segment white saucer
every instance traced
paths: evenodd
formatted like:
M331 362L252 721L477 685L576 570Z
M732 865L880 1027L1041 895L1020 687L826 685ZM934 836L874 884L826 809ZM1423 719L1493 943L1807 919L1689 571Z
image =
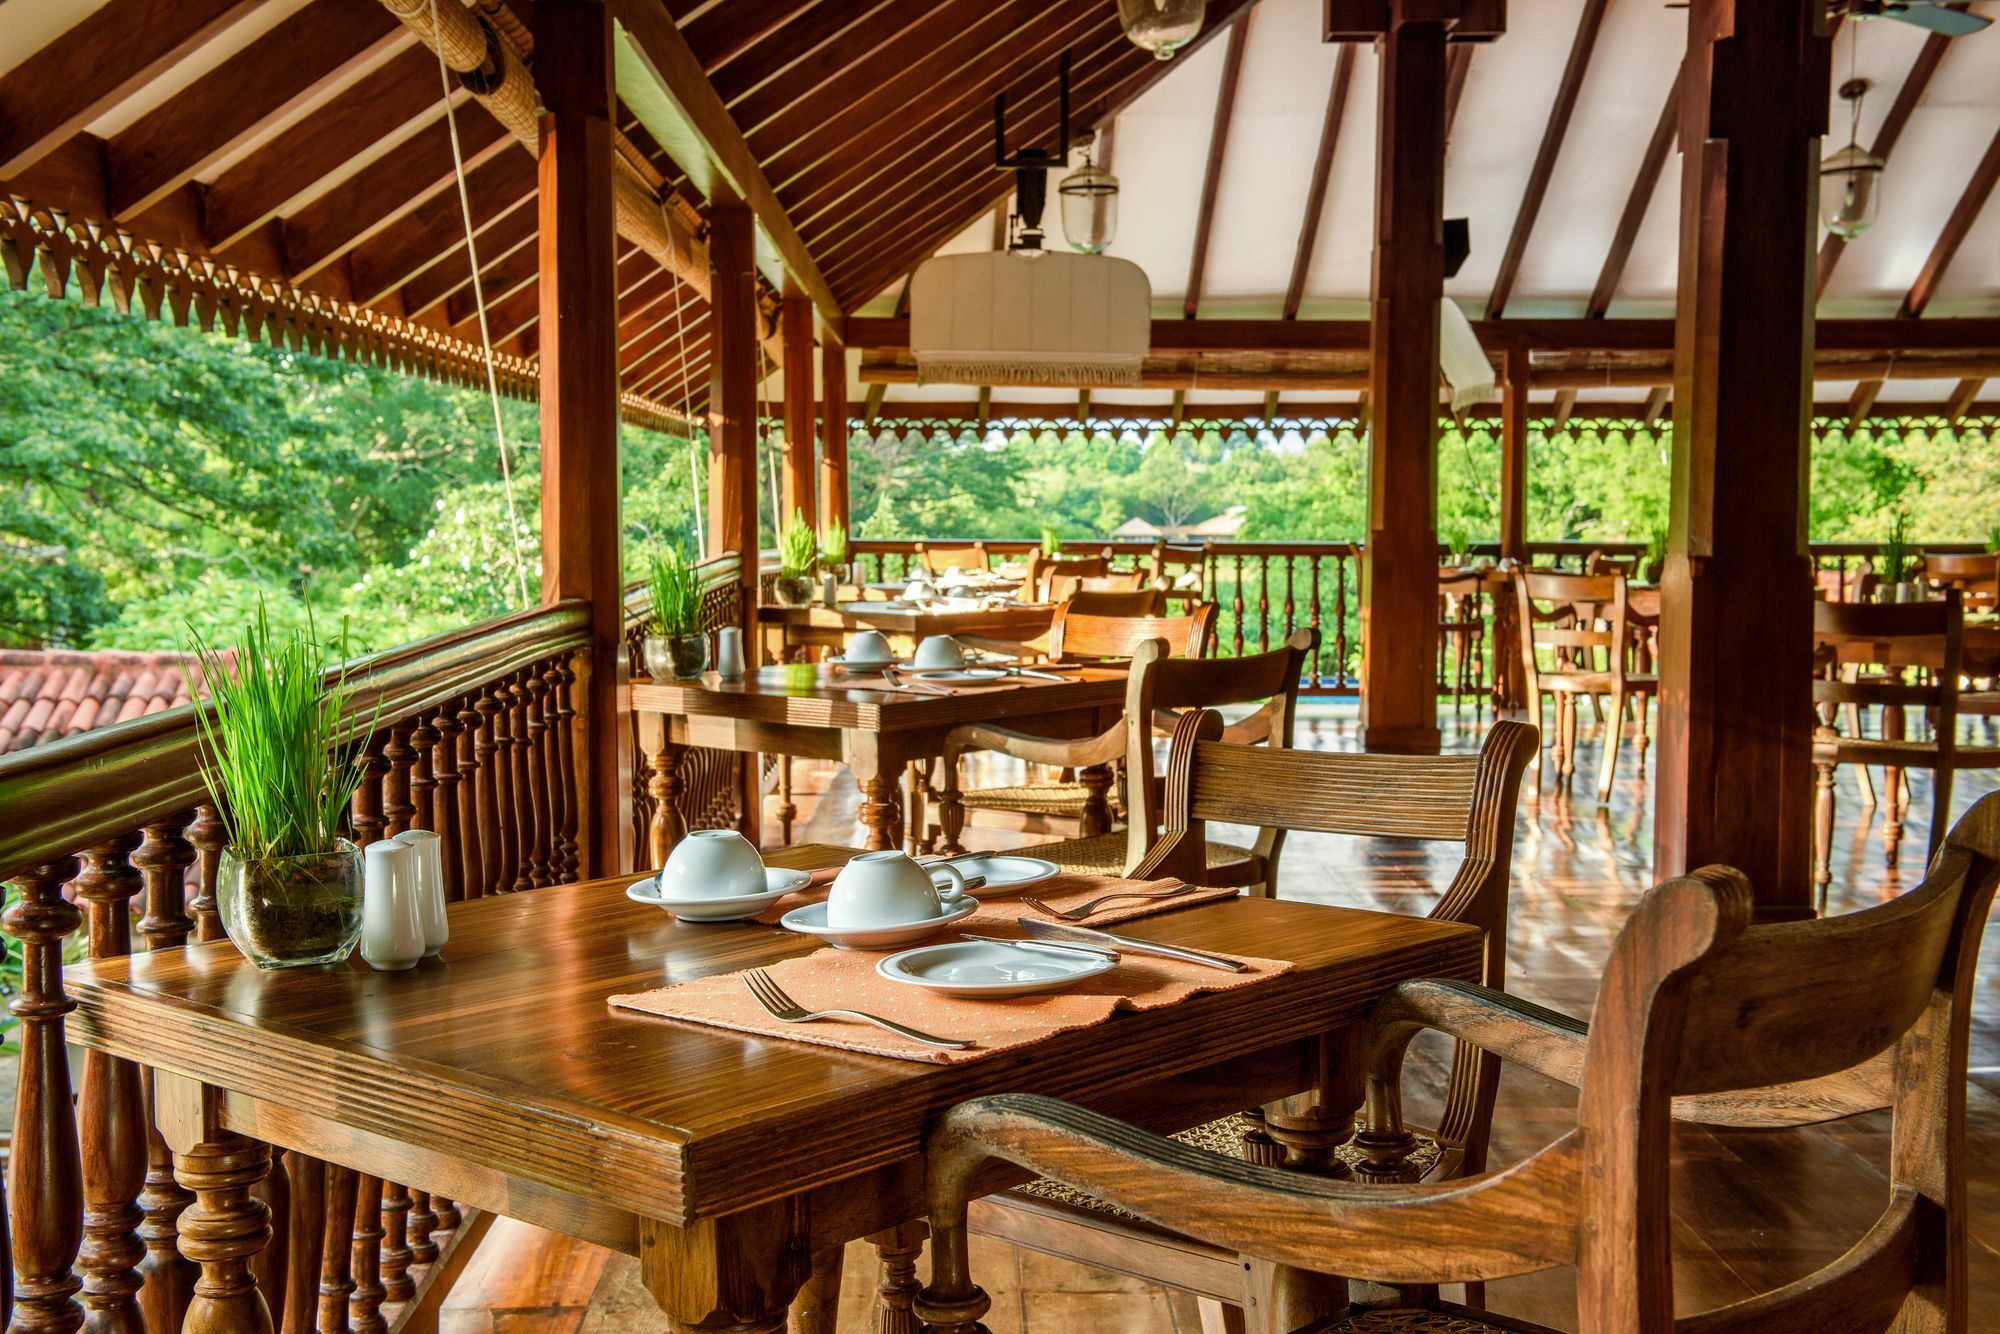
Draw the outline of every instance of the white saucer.
M972 667L955 669L898 669L915 680L943 685L960 684L989 684L1006 679L1009 674L1004 669L983 667Z
M899 665L893 658L869 661L849 661L846 655L828 658L826 662L837 670L855 674L872 674L887 668L893 668Z
M723 922L741 920L762 911L786 895L804 888L811 882L810 872L765 867L766 888L765 892L750 895L715 897L686 900L671 900L661 896L656 878L650 878L633 883L626 890L627 897L633 901L666 910L681 920L692 922Z
M968 897L938 917L915 923L864 928L834 928L827 925L827 904L823 902L803 906L785 914L780 923L785 929L823 938L839 948L863 950L891 949L919 942L972 914L979 907L978 900Z
M993 854L952 859L950 864L968 877L983 876L986 883L969 892L982 899L1008 895L1040 883L1061 873L1061 868L1055 863L1035 857L997 853Z
M1117 960L1083 953L1041 949L984 941L960 941L905 950L879 961L876 971L884 978L970 998L1015 996L1058 991L1117 966Z

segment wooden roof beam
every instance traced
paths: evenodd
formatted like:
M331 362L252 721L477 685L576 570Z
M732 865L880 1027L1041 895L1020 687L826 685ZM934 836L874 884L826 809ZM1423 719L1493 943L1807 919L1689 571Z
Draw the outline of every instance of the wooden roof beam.
M1577 407L1578 391L1574 389L1561 389L1556 396L1552 419L1552 433L1559 434L1566 428Z
M464 244L461 239L443 258L413 276L399 287L402 308L412 314L419 313L439 303L469 283L471 275ZM523 200L523 205L510 210L476 239L481 259L491 262L534 240L538 232L538 211Z
M1947 401L1943 414L1946 421L1954 427L1967 415L1985 381L1985 377L1973 377L1959 380Z
M1666 162L1677 137L1682 74L1677 71L1625 202L1612 242L1588 303L1587 314L1592 318L1603 318L1615 295Z
M103 114L260 7L261 0L110 0L0 78L0 178L15 176Z
M1330 180L1330 169L1336 149L1352 79L1357 47L1352 43L1340 45L1309 185L1305 212L1295 250L1283 308L1284 319L1296 319L1302 301ZM1470 45L1461 45L1453 51L1470 51Z
M1953 39L1941 33L1931 33L1923 44L1868 150L1886 164ZM1824 239L1818 254L1816 299L1823 298L1834 272L1847 245L1847 239L1830 232ZM1963 4L1951 7L1963 10Z
M843 317L842 309L769 182L760 163L677 27L656 5L644 0L615 0L620 52L618 79L620 95L708 198L715 199L719 191L748 205L758 225L777 252L785 273L811 300L821 319L833 325ZM669 123L649 123L663 115Z
M1204 168L1190 266L1183 306L1184 318L1196 319L1200 302L1214 213L1252 15L1246 10L1231 23Z
M447 180L442 188L434 188L402 218L398 226L353 249L352 268L358 299L368 302L420 276L453 254L463 255L466 223L455 182ZM503 139L500 149L476 167L468 163L466 189L476 241L505 219L525 214L534 219L538 172L534 162Z
M1996 131L1967 185L1944 224L1939 237L1903 302L1900 314L1910 318L1920 317L1936 293L1944 275L2000 178L2000 131Z
M811 58L827 44L897 0L850 0L846 3L813 5L775 30L764 35L739 56L720 64L711 56L700 34L690 28L690 45L703 55L704 64L719 94L732 106L773 78L795 72L807 77Z
M1495 277L1486 312L1489 319L1501 316L1511 295L1575 108L1610 0L1585 0L1574 39L1513 225Z
M1878 397L1884 383L1882 379L1870 379L1859 382L1847 401L1846 409L1850 428L1857 426L1873 412Z
M1671 398L1671 385L1658 385L1651 390L1638 415L1638 419L1649 428L1656 426L1666 412Z

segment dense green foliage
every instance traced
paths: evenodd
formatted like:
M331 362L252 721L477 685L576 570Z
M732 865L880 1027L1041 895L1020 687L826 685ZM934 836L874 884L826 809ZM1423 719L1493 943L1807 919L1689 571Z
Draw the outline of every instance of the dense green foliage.
M26 294L0 296L0 643L184 649L191 626L211 638L232 635L264 603L276 631L304 624L309 602L323 626L349 620L357 648L376 648L499 614L538 594L539 458L533 405L505 404L515 494L511 521L484 394ZM1360 539L1365 527L1365 446L1352 430L1293 423L1282 433L1046 429L988 436L911 426L853 435L854 536L1101 537L1133 517L1170 527L1241 509L1245 540ZM1905 515L1918 541L1984 538L1992 528L2000 462L1982 435L1915 423L1848 434L1840 423L1822 423L1813 457L1812 536L1876 541ZM1577 419L1562 433L1538 431L1530 441L1530 538L1652 540L1665 524L1668 469L1666 430ZM626 568L640 578L659 549L692 540L705 460L685 442L627 427L621 443ZM1454 547L1497 537L1499 450L1492 429L1477 423L1444 436L1439 453L1439 534ZM760 500L770 541L774 441L760 453Z

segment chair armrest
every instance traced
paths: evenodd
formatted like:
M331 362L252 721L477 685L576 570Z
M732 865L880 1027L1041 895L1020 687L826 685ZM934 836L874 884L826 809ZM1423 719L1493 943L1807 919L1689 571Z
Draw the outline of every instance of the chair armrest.
M1084 1191L1157 1225L1224 1248L1293 1266L1387 1283L1483 1281L1574 1261L1577 1235L1574 1209L1582 1158L1573 1132L1505 1172L1433 1185L1362 1185L1249 1164L1146 1132L1101 1114L1040 1095L1006 1094L962 1103L947 1114L930 1143L931 1217L948 1228L962 1218L977 1167L986 1160L999 1158Z
M1068 740L1022 733L987 724L971 724L954 728L945 736L944 753L948 761L957 755L970 750L992 750L1029 762L1059 767L1078 768L1110 763L1124 755L1125 743L1123 722L1096 737L1079 740Z

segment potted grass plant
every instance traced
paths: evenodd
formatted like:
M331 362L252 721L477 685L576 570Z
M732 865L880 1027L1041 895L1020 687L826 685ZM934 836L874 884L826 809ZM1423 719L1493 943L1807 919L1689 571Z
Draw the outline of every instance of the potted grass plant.
M197 641L196 647L211 705L198 713L199 767L228 838L219 863L216 893L223 926L237 949L263 969L340 962L352 952L361 931L362 856L339 831L361 777L366 744L343 744L343 720L351 696L344 669L329 682L330 654L311 626L275 635L261 606L235 654L225 654Z
M708 666L708 642L699 625L700 594L698 577L693 560L678 546L669 546L653 560L648 579L651 606L642 647L643 666L654 680L686 680L699 676Z
M1909 602L1922 600L1922 586L1915 578L1917 563L1912 554L1910 541L1911 523L1908 515L1898 514L1892 522L1888 536L1881 546L1881 567L1879 573L1878 600L1885 602Z
M819 557L821 569L839 582L847 582L850 577L848 566L850 556L849 535L846 525L837 517L832 517L828 522L820 537Z
M774 584L774 593L780 605L791 607L809 606L814 592L812 579L818 547L817 537L802 510L796 510L791 520L786 523L779 537L779 571Z

